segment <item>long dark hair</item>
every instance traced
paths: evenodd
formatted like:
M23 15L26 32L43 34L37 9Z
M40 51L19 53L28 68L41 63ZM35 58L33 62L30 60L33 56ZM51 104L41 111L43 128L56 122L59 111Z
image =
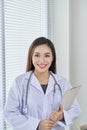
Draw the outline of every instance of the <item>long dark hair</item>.
M32 61L32 57L34 50L37 46L46 44L51 50L52 51L53 59L52 63L49 69L51 71L54 73L56 73L56 55L55 48L52 42L48 39L44 37L40 37L36 39L35 39L29 48L28 53L28 57L27 61L26 72L31 71L29 70L34 70L34 67Z

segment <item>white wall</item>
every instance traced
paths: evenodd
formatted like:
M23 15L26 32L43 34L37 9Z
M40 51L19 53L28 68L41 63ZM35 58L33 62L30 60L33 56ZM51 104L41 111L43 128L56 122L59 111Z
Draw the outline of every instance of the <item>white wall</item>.
M53 41L56 47L57 57L57 70L58 70L57 72L61 75L65 77L69 80L69 0L53 0L53 26L54 24L53 29ZM66 130L69 130L69 127L66 127Z
M80 116L79 117L70 128L70 129L67 126L66 130L75 130L79 130L79 126L83 124L87 123L87 93L87 78L86 80L87 74L87 57L86 59L87 51L87 0L53 0L53 24L54 22L53 30L54 28L53 33L54 35L53 40L55 44L57 52L57 63L58 73L59 73L71 81L72 85L77 85L81 84L82 86L80 92L78 96L78 100L81 107L82 112Z
M82 112L80 116L73 126L72 125L71 130L79 130L79 125L87 123L87 56L86 58L87 54L87 0L70 0L70 79L72 84L75 85L81 84L82 86L82 87L79 94L78 99L81 106L81 108Z
M53 3L53 26L54 24L53 29L53 40L56 46L57 58L57 67L58 73L59 73L68 79L69 79L69 3L68 1L70 0L54 0Z

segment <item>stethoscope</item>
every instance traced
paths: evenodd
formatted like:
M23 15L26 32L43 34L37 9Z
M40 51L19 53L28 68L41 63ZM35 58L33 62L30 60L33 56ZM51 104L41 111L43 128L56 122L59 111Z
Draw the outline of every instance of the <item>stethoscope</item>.
M27 106L28 95L28 91L30 82L33 72L33 70L30 74L27 84L27 86L25 94L25 100L22 107L22 114L25 115L28 113L28 106L27 108L28 104ZM56 90L56 85L58 87L60 92L60 96L62 97L62 90L59 84L58 84L56 79L52 73L51 71L50 73L54 80L55 82L54 84L53 95L54 98Z

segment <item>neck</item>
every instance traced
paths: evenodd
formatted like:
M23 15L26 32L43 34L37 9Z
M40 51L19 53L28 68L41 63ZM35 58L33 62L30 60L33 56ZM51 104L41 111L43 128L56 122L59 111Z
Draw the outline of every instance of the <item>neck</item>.
M35 76L36 76L40 83L41 84L47 84L49 79L50 74L49 71L45 72L40 72L34 71Z

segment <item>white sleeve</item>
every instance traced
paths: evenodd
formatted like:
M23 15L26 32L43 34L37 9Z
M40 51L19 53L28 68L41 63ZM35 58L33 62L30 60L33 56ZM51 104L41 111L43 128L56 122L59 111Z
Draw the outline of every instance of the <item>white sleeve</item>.
M64 110L63 113L64 111L64 118L66 126L67 125L71 125L69 124L73 123L74 120L79 116L80 112L81 112L80 107L77 101L77 100L76 98L70 109L67 111Z
M67 111L63 110L64 116L64 120L58 121L57 124L64 127L65 126L67 125L68 126L73 123L73 121L77 118L81 111L78 103L76 99L73 104L69 110Z
M37 127L39 122L40 122L40 120L36 118L30 116L26 116L21 113L20 109L19 100L21 99L19 99L21 95L20 95L18 94L19 90L18 90L16 81L15 81L10 90L7 101L5 105L3 113L4 117L5 120L11 124L14 130L36 130ZM21 94L21 92L19 93Z

